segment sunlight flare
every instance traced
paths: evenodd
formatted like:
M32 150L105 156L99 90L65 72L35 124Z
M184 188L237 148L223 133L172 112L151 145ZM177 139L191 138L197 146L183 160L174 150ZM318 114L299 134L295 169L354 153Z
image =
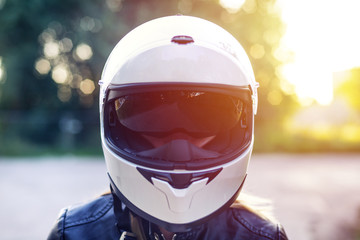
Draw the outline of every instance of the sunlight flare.
M357 26L360 21L360 15L357 13L360 8L360 1L354 0L346 0L342 1L338 0L329 1L323 0L316 1L306 0L300 1L290 0L292 1L278 0L282 11L282 18L287 27L286 32L282 39L280 47L294 53L294 59L286 64L282 69L282 73L285 78L295 86L295 90L301 102L305 102L309 98L316 100L319 104L330 104L333 99L333 82L332 74L337 71L354 68L360 66L360 44L360 33Z
M235 13L240 10L240 8L244 5L245 1L246 0L219 0L220 5L224 8L230 13Z

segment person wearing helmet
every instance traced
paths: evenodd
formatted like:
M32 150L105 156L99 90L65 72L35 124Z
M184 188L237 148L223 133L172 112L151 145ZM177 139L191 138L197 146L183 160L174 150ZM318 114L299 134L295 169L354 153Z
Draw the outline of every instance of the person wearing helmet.
M105 65L100 82L100 115L102 144L112 193L106 194L91 202L63 210L48 239L287 239L282 226L263 217L240 204L233 205L240 192L245 180L254 140L254 116L257 110L257 86L250 62L240 43L229 33L217 25L199 18L186 16L171 16L153 20L139 26L126 35L114 48Z

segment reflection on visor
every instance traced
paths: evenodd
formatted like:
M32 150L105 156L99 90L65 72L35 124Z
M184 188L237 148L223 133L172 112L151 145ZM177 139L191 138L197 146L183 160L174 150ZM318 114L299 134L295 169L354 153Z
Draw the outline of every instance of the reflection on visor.
M124 126L134 131L157 135L166 134L177 131L189 132L195 134L202 134L210 136L231 128L238 123L244 108L244 104L241 100L234 97L215 93L211 93L188 91L169 91L167 92L160 92L142 93L120 97L115 102L115 107L118 119Z
M177 90L169 89L167 85L159 89L146 89L146 92L138 92L144 89L136 88L112 90L108 93L108 99L106 104L104 126L106 138L111 148L126 159L141 165L161 169L199 169L214 166L222 162L227 162L243 152L250 144L252 136L252 112L251 93L247 88L233 90L231 89L209 90L200 88L196 91L187 89Z

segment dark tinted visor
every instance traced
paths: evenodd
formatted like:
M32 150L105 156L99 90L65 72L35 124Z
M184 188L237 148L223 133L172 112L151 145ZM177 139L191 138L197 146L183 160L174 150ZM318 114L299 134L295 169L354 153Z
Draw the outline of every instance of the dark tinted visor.
M141 93L123 96L115 100L114 104L118 121L123 125L133 131L158 136L166 135L177 131L186 132L190 134L209 136L214 135L221 131L227 130L233 127L240 119L241 115L244 110L244 102L238 98L215 93L211 93L202 91L194 91L180 90L178 91L169 91L159 92Z
M248 88L230 89L194 87L184 87L178 88L162 86L155 88L139 89L139 87L131 89L114 89L109 92L106 110L108 128L107 137L119 151L131 153L147 162L146 158L153 158L152 162L161 161L176 163L183 162L194 162L204 159L218 158L228 152L234 151L242 145L249 136L251 121L251 94ZM216 144L222 138L224 143ZM234 143L229 142L229 138L233 139ZM192 152L187 155L186 151Z

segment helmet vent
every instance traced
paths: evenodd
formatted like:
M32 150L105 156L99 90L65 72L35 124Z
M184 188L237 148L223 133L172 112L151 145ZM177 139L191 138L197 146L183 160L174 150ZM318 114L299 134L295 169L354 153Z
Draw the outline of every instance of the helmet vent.
M181 45L185 45L191 43L195 42L194 41L192 37L183 35L177 35L179 36L174 36L171 40L171 42L176 43Z
M222 170L222 168L220 168L212 170L200 172L186 173L179 173L159 172L145 169L137 167L137 169L141 174L144 177L152 184L154 184L153 182L153 178L167 182L174 188L177 189L183 189L187 188L194 182L204 179L208 179L206 184L207 184L213 180Z

